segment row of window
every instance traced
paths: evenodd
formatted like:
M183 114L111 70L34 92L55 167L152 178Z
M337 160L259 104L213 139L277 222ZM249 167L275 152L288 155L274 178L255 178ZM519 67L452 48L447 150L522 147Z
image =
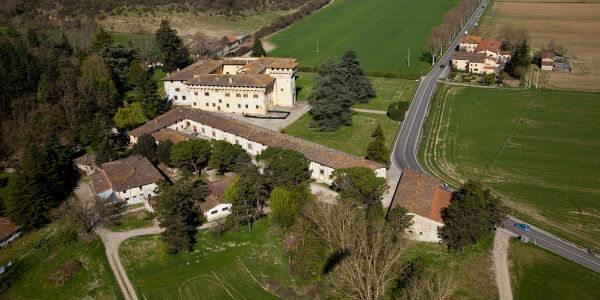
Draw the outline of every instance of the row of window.
M249 107L249 105L247 104L245 104L245 108L248 109ZM205 106L208 107L210 106L209 103L205 103ZM228 102L226 105L227 109L228 107L229 109L230 105ZM259 105L255 105L256 109L259 109L260 107ZM216 103L212 103L212 107L215 107L216 105ZM198 104L195 102L194 101L193 106L195 106ZM238 104L238 108L241 108L241 104ZM221 102L222 101L218 102L221 103Z
M211 211L211 214L215 214L218 213L218 210L215 210ZM222 211L227 211L228 209L228 207L224 207L223 209L222 207Z

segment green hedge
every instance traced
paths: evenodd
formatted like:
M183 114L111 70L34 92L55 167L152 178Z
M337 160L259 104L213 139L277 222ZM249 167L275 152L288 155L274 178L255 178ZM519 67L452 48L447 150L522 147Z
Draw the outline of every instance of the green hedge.
M387 116L393 120L398 121L403 121L405 116L406 111L407 111L410 106L410 102L408 101L398 101L400 102L395 102L391 103L388 107L387 114Z

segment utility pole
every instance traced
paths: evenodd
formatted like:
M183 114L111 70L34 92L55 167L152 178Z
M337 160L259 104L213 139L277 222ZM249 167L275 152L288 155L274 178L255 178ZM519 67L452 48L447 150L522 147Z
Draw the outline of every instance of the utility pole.
M410 67L410 47L408 50L408 67Z
M318 54L319 50L318 39L317 39L316 43L317 41L316 46L316 51Z
M539 70L538 70L536 78L536 89L538 89L539 75Z

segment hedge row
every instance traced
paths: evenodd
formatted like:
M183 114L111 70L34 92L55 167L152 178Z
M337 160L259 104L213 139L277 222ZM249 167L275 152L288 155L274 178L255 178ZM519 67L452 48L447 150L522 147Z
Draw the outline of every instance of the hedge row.
M410 102L408 101L400 101L398 102L394 102L392 103L388 106L387 115L390 119L397 121L403 121L405 116L406 112L410 106Z

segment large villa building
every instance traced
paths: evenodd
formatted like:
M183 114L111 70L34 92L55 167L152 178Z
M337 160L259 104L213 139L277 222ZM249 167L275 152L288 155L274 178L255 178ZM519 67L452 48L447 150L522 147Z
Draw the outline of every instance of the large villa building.
M163 80L166 97L174 104L210 111L261 115L265 115L274 107L293 107L296 102L296 96L295 75L298 63L293 59L265 57L258 58L250 57L238 57L219 60L201 60L179 71L167 75Z
M225 115L193 108L180 107L175 108L140 127L129 132L130 140L132 144L136 143L139 137L144 134L156 135L164 132L165 138L171 139L175 142L191 138L198 138L223 140L233 144L241 145L250 155L258 155L268 147L279 147L300 152L310 161L311 177L316 180L330 184L333 180L329 177L336 168L365 167L371 169L379 177L386 178L386 166L369 160L323 146L262 127L256 126L230 117Z

